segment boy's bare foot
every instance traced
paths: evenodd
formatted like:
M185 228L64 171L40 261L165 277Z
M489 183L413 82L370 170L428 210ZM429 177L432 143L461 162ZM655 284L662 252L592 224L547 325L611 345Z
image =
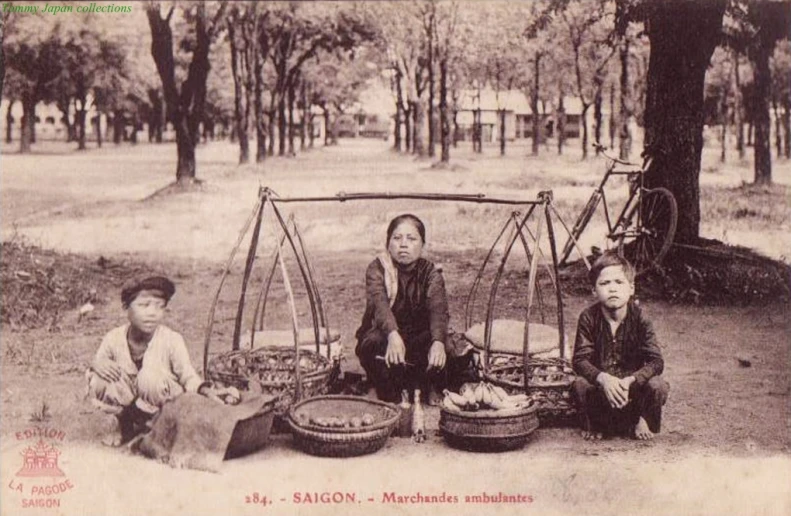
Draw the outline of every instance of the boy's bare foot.
M584 440L593 440L597 441L602 439L604 437L603 436L602 432L598 432L586 430L583 430L581 434Z
M651 432L646 421L643 417L641 417L635 427L634 433L634 437L639 440L649 440L654 438L655 434Z
M102 444L109 447L118 447L122 444L123 438L118 419L114 416L112 426L106 435L102 439Z

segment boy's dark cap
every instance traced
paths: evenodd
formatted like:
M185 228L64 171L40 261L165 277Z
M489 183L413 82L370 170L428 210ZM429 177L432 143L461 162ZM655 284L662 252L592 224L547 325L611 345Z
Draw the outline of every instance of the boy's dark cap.
M142 276L133 278L126 282L122 288L121 293L121 300L123 305L128 306L134 300L138 293L144 290L157 290L162 292L168 302L175 292L175 286L173 282L164 276Z

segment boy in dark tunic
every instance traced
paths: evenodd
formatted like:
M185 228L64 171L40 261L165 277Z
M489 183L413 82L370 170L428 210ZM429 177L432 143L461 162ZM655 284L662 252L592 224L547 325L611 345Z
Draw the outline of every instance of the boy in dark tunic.
M387 232L387 251L369 264L366 273L366 308L361 325L356 334L358 341L356 353L379 398L386 401L399 401L401 390L428 392L432 383L436 383L446 364L446 349L449 316L447 300L441 269L421 256L425 238L425 226L415 215L407 214L392 219Z
M652 439L660 430L662 407L668 398L669 386L661 376L664 366L663 358L651 323L632 299L634 292L634 270L627 260L613 252L606 252L595 261L589 274L598 301L584 310L579 318L573 357L573 367L578 376L573 385L573 392L580 416L584 439L601 439L603 435L626 434L642 440Z

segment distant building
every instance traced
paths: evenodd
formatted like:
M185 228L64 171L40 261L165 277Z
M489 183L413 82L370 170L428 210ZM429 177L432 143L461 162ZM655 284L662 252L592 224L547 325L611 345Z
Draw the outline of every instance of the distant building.
M500 111L505 110L505 137L507 141L533 138L533 113L530 107L530 102L526 95L520 90L495 91L490 89L484 89L479 92L472 90L463 91L459 100L459 109L456 116L456 120L459 130L456 136L457 140L472 140L474 110L481 109L482 141L491 143L499 141L501 120ZM563 100L566 118L565 135L567 139L579 138L581 134L582 112L581 102L576 97L568 97ZM550 106L546 113L540 113L541 141L554 136L557 126L556 121L557 115L554 106ZM592 124L592 108L589 112L588 124Z

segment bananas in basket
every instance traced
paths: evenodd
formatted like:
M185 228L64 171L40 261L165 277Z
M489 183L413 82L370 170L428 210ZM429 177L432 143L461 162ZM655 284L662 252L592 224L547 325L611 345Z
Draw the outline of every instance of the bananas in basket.
M446 389L444 392L443 407L447 410L454 412L465 411L492 410L502 411L527 408L535 402L525 394L510 395L501 387L485 382L478 383L466 383L461 386L459 393L455 393Z

